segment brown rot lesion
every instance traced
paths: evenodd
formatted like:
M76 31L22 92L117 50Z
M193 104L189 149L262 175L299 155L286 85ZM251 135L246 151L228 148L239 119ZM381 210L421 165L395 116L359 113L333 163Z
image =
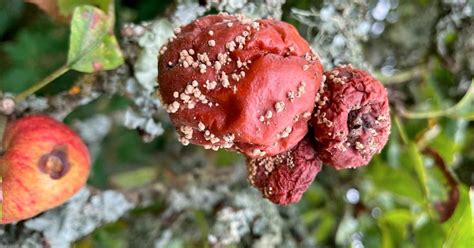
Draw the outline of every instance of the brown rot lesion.
M370 112L372 108L372 106L366 106L364 107L351 110L348 114L347 122L347 126L349 131L356 130L365 129L363 130L368 130L374 127L375 119Z
M50 152L41 156L38 162L38 167L41 172L49 175L51 179L57 180L63 177L67 174L70 169L70 164L68 159L67 150L65 146L57 146Z

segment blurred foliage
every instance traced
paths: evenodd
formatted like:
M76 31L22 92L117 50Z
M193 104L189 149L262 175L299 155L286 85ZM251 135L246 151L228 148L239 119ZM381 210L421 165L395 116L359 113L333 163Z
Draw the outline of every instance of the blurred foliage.
M474 247L474 189L469 189L474 183L474 89L472 61L474 1L412 1L374 0L367 3L364 15L353 19L367 25L367 40L362 42L365 61L387 88L389 92L392 111L392 130L390 140L382 153L374 158L369 166L355 170L336 171L325 166L300 203L293 207L278 207L281 215L294 208L308 236L300 239L310 239L313 245L325 247ZM165 133L150 143L144 143L139 132L114 124L100 144L100 152L95 159L89 185L102 189L111 188L121 190L148 187L158 181L170 185L179 185L175 175L188 173L192 178L195 170L205 167L209 170L237 164L244 166L243 157L226 151L210 152L194 147L183 147L179 145L167 120L163 119ZM14 0L2 0L0 4L0 90L13 93L21 92L62 65L67 61L69 44L69 62L73 61L85 43L74 38L74 29L69 42L68 23L54 21L35 6ZM76 243L74 247L146 247L148 243L135 244L129 234L139 235L156 240L165 239L168 223L160 217L167 211L168 200L159 198L152 205L133 210L130 214L117 222L105 225ZM138 22L166 16L179 4L194 3L204 5L207 1L124 1L115 1L116 28L127 22ZM181 222L183 235L168 236L166 247L207 247L212 224L216 221L216 216L197 207ZM338 13L355 6L343 1L335 1L334 6L325 1L301 0L288 0L283 7L283 19L293 24L312 41L315 34L307 31L312 20L294 18L294 9L317 12L322 8L332 7ZM128 100L118 96L103 96L87 105L78 108L66 118L66 123L87 119L93 112L111 116L128 108ZM104 59L104 69L113 68L122 63L114 35L104 34L107 41L86 59L87 66L72 67L80 71L93 72L93 61ZM40 95L52 95L69 89L81 74L70 72L39 92ZM107 12L109 1L83 1L59 1L60 12L65 16L70 15L75 7L84 3L93 5ZM115 24L104 22L98 33L105 33ZM251 187L241 177L241 182L231 187L243 189ZM100 10L92 7L80 7L106 18ZM82 37L91 30L82 27ZM141 221L155 223L141 225ZM116 50L110 57L110 50Z
M68 27L64 25L51 22L48 17L39 13L32 13L36 18L22 28L13 28L12 33L0 33L0 37L2 41L0 49L0 60L3 64L0 68L0 86L3 91L16 92L20 92L25 89L36 81L44 77L63 64L67 57L68 41L67 37L68 33ZM58 91L68 89L63 85L71 85L69 82L76 78L72 75L66 75L66 77L60 78L55 86L50 88L51 91L59 87ZM7 16L8 8L0 8L0 16L4 17ZM30 6L23 6L20 8L27 8L25 12L32 11ZM13 1L11 2L22 3L22 1ZM14 22L7 22L13 26Z

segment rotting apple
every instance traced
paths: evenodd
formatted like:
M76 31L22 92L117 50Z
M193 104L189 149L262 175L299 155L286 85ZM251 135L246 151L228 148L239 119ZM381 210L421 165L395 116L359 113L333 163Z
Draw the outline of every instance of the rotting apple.
M375 78L366 71L354 68L350 65L340 65L325 73L324 79L316 99L317 105L310 123L314 126L314 136L317 143L316 150L321 160L337 169L354 168L367 165L375 154L380 152L388 141L391 125L387 92L383 85Z
M64 124L44 115L34 115L18 119L8 124L3 137L3 153L0 157L0 170L3 180L2 184L3 194L3 213L1 217L1 224L10 223L30 218L44 211L62 204L81 188L85 183L88 177L90 169L90 157L87 147L78 135Z
M193 144L200 145L207 149L217 150L223 148L240 152L251 158L272 156L289 150L305 137L308 130L307 125L314 107L314 101L323 73L323 68L318 56L293 26L285 22L267 19L252 20L241 15L221 14L202 17L185 26L175 29L175 35L160 49L159 64L159 94L172 122L177 129L180 142L184 145Z
M270 157L258 158L247 158L247 163L248 181L262 193L264 197L276 204L283 205L291 204L299 202L302 196L306 191L322 168L322 163L319 159L311 138L308 136L302 140L294 147L288 151Z

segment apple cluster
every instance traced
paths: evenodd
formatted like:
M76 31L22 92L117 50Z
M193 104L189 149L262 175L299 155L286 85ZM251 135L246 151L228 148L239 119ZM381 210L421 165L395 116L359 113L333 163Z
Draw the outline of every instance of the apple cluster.
M248 181L260 190L265 197L277 204L286 204L298 202L320 170L323 162L337 169L359 167L368 164L374 154L379 153L387 141L390 130L390 120L387 93L383 85L367 72L348 65L340 65L325 72L319 57L291 24L280 21L268 19L253 20L240 15L221 14L202 17L185 26L176 29L174 34L159 52L158 75L159 88L157 92L161 99L183 145L196 144L212 150L225 149L242 153L247 157Z
M175 30L175 34L159 52L159 95L183 145L196 144L212 150L225 149L242 153L247 157L248 182L262 192L263 196L275 203L283 205L298 202L321 170L323 163L338 169L353 168L368 164L374 154L379 153L387 141L390 130L390 120L387 93L383 85L367 72L348 65L340 65L325 72L319 57L291 24L270 19L254 20L238 15L219 14L202 17L185 26ZM10 223L32 217L48 209L61 205L85 184L90 171L91 163L87 147L76 133L64 124L44 115L33 115L9 122L1 140L0 172L2 178L0 182L2 211L0 224ZM11 104L2 104L2 109L12 110Z

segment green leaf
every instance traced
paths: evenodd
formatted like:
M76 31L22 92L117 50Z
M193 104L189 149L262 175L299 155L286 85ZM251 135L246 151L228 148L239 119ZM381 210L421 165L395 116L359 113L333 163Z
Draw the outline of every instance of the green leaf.
M82 241L76 242L72 247L111 247L118 248L127 247L127 230L128 228L127 223L119 220L119 221L113 223L109 223L96 229L91 234L89 239L85 239Z
M402 209L396 209L385 212L382 216L381 216L379 221L384 221L391 224L396 226L403 227L408 224L412 222L414 218L410 210ZM401 231L406 231L405 228L400 228Z
M474 188L472 185L469 192L469 199L471 215L471 230L474 229ZM474 236L474 233L473 234Z
M381 243L381 247L386 248L390 248L394 247L393 243L394 239L394 237L392 237L392 233L389 226L385 223L381 223L380 226L381 234L382 238Z
M326 215L322 215L320 222L315 232L316 239L319 241L326 240L330 237L332 231L333 232L335 228L336 221L333 215L329 214Z
M440 134L428 143L431 147L438 151L443 158L450 167L455 160L456 156L462 151L464 141L469 139L466 139L466 133L469 121L458 119L443 119L439 121Z
M64 16L69 16L73 13L75 8L80 6L83 5L88 5L95 6L99 8L104 11L108 11L108 9L111 3L111 0L57 0L59 9L59 12Z
M408 232L408 227L413 221L413 217L412 213L408 210L402 209L394 209L386 212L378 219L380 228L381 226L382 235L382 239L383 247L399 247L399 242L406 240Z
M415 170L423 190L423 193L427 209L431 209L428 203L429 196L428 179L427 175L423 161L422 156L419 151L415 143L412 142L408 144L408 158Z
M113 24L113 18L97 8L89 6L82 6L75 9L71 25L71 29L70 44L67 64L72 69L82 72L90 73L96 71L114 69L123 63L123 57L115 37L112 32Z
M201 242L202 240L203 244L201 247L208 247L207 244L207 238L209 234L210 230L209 224L204 211L200 210L195 210L193 216L196 223L199 228L198 229L200 232L201 238Z
M377 195L382 191L387 191L391 193L396 195L397 197L408 198L418 203L423 203L423 192L418 185L416 177L411 174L406 170L402 168L394 168L385 163L380 159L374 159L371 164L368 168L369 176L376 187L375 188ZM410 185L410 187L406 186Z
M474 192L472 188L468 194L467 190L463 187L461 187L460 194L460 202L452 219L446 224L446 228L448 232L447 238L444 244L444 247L454 247L467 248L474 247Z
M453 108L454 110L452 111L454 116L457 116L461 118L470 120L474 120L474 79L472 79L471 82L470 86L468 90L464 96Z
M418 248L419 247L442 247L442 245L446 235L441 226L437 221L431 219L427 223L415 229L415 240Z
M157 176L158 171L156 167L153 166L149 167L145 167L125 172L115 175L111 176L110 180L113 185L123 189L128 189L135 188L146 185L148 183L152 182Z
M470 120L474 120L474 79L472 79L470 86L466 93L463 97L458 103L451 107L441 110L434 111L414 112L403 110L402 115L407 118L420 119L427 118L431 118L446 117L463 119Z

